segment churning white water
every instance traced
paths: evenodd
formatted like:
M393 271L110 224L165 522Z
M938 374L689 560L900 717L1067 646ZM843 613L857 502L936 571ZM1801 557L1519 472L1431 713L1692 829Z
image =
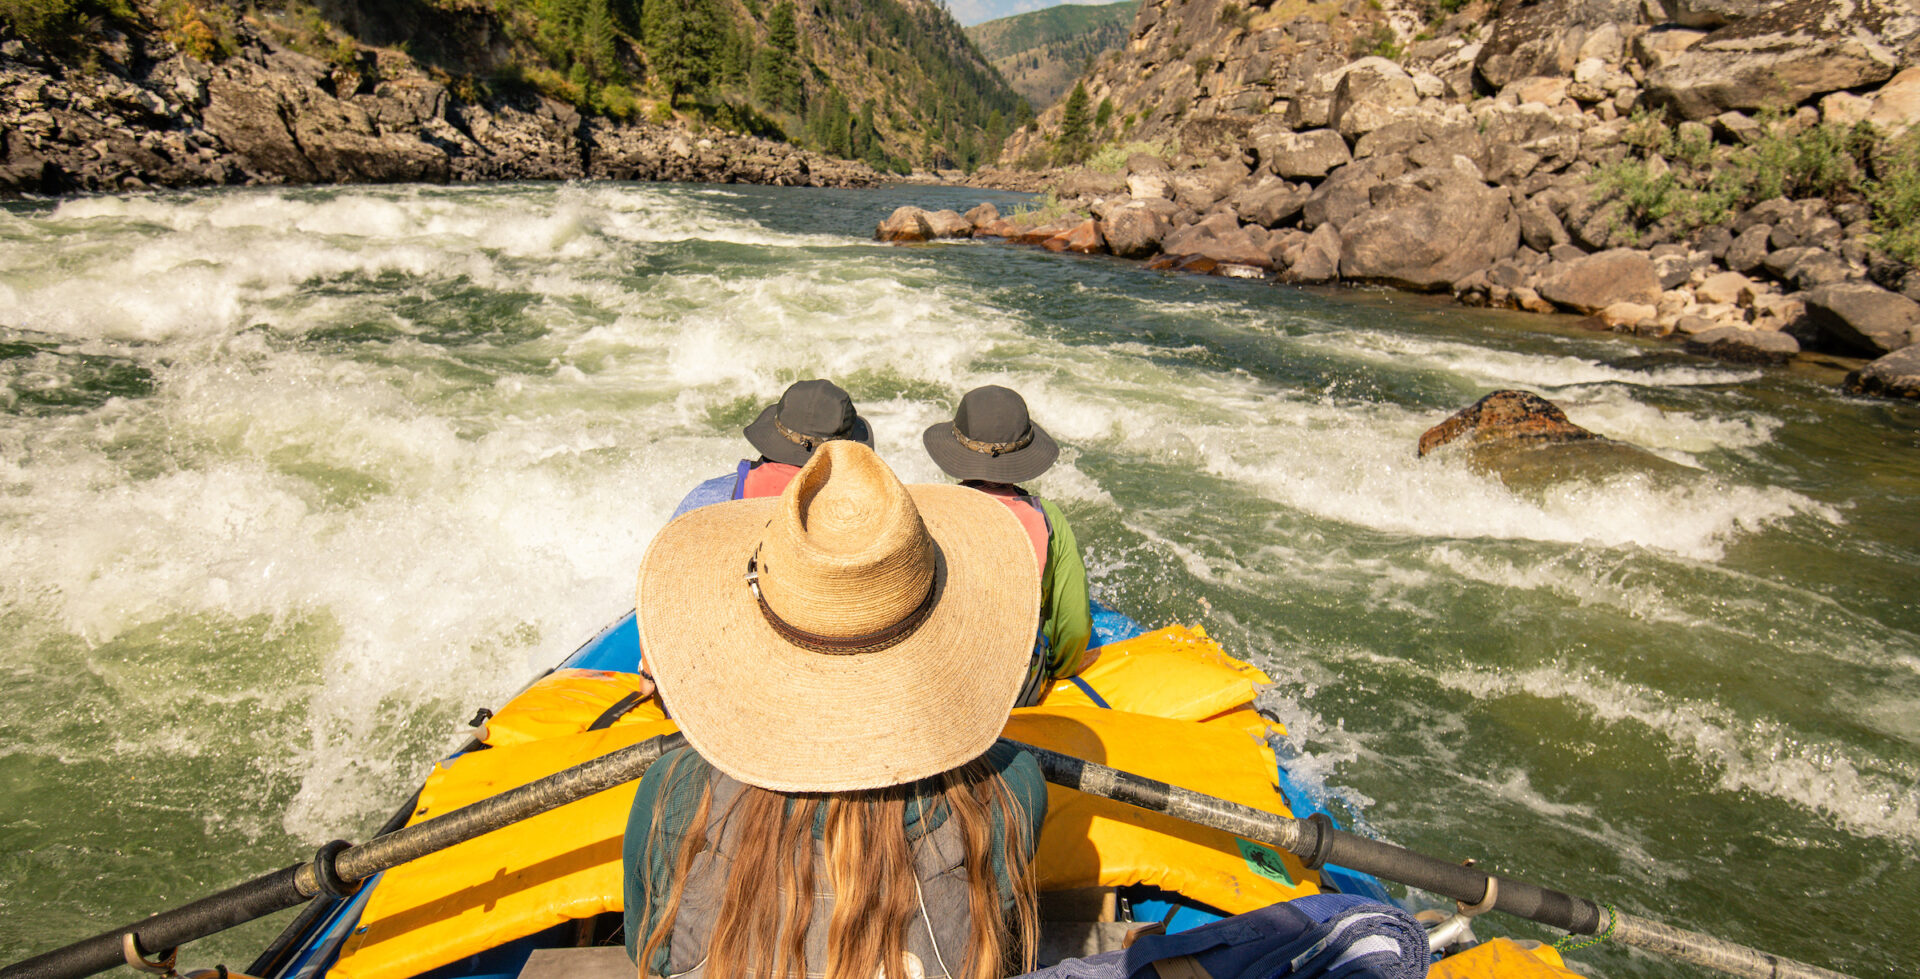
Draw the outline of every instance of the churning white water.
M1920 612L1920 416L1910 407L1839 398L1833 372L1767 373L1416 298L1163 276L1125 264L974 243L893 249L866 237L897 203L1011 202L1010 196L925 188L856 192L597 184L218 192L7 205L0 225L0 959L12 960L218 888L379 823L466 725L628 607L639 557L684 491L748 451L738 429L794 379L829 376L853 392L887 460L910 482L940 479L918 439L969 387L996 382L1018 388L1066 452L1033 488L1067 507L1101 597L1149 625L1197 620L1279 681L1263 701L1285 721L1313 789L1375 833L1690 927L1862 974L1920 970L1902 934L1920 909ZM1519 490L1450 456L1414 457L1421 431L1503 386L1545 393L1588 429L1648 449L1669 471L1612 470ZM1579 958L1604 975L1673 975L1672 966L1605 948ZM1541 938L1529 924L1502 921L1490 930Z

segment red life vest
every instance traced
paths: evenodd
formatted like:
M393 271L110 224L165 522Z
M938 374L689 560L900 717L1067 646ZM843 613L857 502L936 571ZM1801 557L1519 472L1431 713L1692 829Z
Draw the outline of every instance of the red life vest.
M1024 496L1010 488L974 486L980 491L999 499L1016 516L1027 533L1034 548L1039 568L1044 570L1046 566L1050 531L1045 516L1031 497Z
M769 461L755 465L743 462L743 467L750 467L740 476L736 487L734 499L771 497L779 496L801 469L797 466Z

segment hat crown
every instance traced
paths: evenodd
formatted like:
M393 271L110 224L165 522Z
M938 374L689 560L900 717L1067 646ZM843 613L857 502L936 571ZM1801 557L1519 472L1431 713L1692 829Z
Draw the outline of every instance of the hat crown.
M899 480L871 449L855 441L837 440L822 444L782 495L757 556L759 585L769 610L794 627L827 638L866 636L901 623L925 603L936 578L937 549L913 500Z
M989 385L969 391L962 399L956 412L953 424L956 432L969 439L986 443L1012 443L1029 432L1031 424L1026 403L1017 392L1001 386Z
M823 379L797 382L784 392L776 407L775 417L779 423L794 433L821 439L851 436L856 413L848 393L831 382Z

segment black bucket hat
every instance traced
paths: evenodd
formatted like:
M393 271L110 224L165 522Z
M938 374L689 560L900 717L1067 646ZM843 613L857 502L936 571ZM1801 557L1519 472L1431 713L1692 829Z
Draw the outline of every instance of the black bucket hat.
M969 391L962 399L952 422L940 422L925 430L922 440L929 454L939 467L954 478L1014 484L1040 475L1050 467L1059 455L1056 442L1030 419L1024 399L1016 391L997 385L989 385Z
M848 439L873 447L872 431L865 419L859 416L847 392L830 381L815 379L795 383L788 388L776 403L767 407L743 432L747 440L769 460L804 467L819 445L831 440Z

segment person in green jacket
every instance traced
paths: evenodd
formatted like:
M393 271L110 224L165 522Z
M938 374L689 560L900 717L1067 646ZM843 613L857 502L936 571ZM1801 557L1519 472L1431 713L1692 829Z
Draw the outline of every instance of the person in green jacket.
M1052 681L1078 674L1093 630L1086 570L1073 533L1060 507L1017 485L1042 475L1058 458L1058 445L1043 428L1033 423L1022 395L1005 387L990 384L967 392L952 419L932 425L922 435L927 452L941 469L967 486L1000 499L1026 527L1041 569L1041 615L1029 683L1020 703L1035 703Z

